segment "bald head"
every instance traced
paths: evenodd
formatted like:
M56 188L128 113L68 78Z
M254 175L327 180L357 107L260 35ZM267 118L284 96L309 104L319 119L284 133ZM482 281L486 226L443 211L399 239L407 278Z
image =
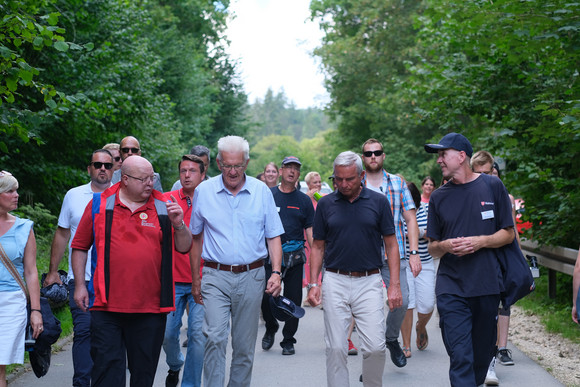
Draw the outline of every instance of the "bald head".
M149 170L147 169L153 170L152 164L146 159L140 156L134 156L124 162L121 168L122 174L130 174L139 172L142 170Z
M121 158L124 160L131 156L137 155L141 156L141 151L139 141L135 137L131 136L127 136L121 140L120 146L121 154Z

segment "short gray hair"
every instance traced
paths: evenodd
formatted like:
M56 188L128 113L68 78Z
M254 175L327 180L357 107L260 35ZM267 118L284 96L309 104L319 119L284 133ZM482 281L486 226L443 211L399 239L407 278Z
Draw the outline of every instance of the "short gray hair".
M199 157L206 156L210 159L210 151L206 146L200 145L196 145L191 148L190 153L191 154Z
M243 152L243 158L244 162L249 161L249 145L248 141L241 137L237 136L229 135L231 136L226 136L219 139L217 144L218 148L218 153L217 158L221 163L222 159L222 152L233 152L231 153Z
M17 179L9 172L5 171L1 171L0 174L0 193L4 193L13 190L17 190L19 186Z
M335 159L333 165L333 169L335 170L337 166L343 166L348 167L346 166L356 165L357 169L357 174L361 174L363 170L362 160L359 155L351 151L346 151L339 154Z

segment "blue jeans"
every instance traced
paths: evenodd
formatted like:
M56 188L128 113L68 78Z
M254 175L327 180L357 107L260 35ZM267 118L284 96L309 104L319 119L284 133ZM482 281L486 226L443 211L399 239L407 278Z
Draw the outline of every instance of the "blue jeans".
M73 339L72 355L74 372L72 385L76 387L89 387L91 384L91 374L93 363L91 356L91 313L82 311L77 305L74 300L74 292L75 288L74 279L71 279L68 284L69 298L69 303L73 324L73 330L74 334Z
M179 283L175 283L175 302L176 310L168 314L163 347L166 354L166 361L170 369L174 371L179 371L183 365L184 368L181 386L186 387L194 386L198 387L201 386L201 379L203 364L206 339L202 332L202 326L205 314L205 310L203 305L196 304L191 293L191 284ZM188 303L189 305L188 326L187 331L188 345L185 360L181 351L179 337L183 314Z

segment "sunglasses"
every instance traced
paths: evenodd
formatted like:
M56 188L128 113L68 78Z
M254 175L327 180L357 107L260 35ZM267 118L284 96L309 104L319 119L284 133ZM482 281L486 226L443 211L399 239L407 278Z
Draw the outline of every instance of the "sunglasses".
M93 162L92 164L95 169L100 169L104 166L106 170L108 170L112 169L113 165L113 163L94 162Z
M141 150L138 148L121 148L121 151L124 153L128 153L130 152L134 154L136 154Z
M377 150L375 151L367 151L363 152L363 155L366 157L371 157L373 155L377 157L382 155L384 153L383 150Z
M114 156L114 161L117 162L119 162L121 159L121 157L119 156L115 157Z

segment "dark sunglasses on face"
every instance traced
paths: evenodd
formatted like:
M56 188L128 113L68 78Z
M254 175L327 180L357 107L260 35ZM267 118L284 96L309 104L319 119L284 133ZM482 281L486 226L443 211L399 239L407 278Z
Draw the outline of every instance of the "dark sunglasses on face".
M121 157L119 156L115 157L114 156L114 161L117 162L119 162L121 159Z
M112 169L113 165L113 163L94 162L93 162L92 164L95 169L101 169L103 165L107 170L108 170Z
M373 154L378 157L379 156L380 156L384 153L383 150L378 150L374 151L367 151L363 152L363 155L366 157L371 157Z
M127 153L132 152L130 153L136 154L138 153L140 149L138 148L121 148L121 150L123 153Z

